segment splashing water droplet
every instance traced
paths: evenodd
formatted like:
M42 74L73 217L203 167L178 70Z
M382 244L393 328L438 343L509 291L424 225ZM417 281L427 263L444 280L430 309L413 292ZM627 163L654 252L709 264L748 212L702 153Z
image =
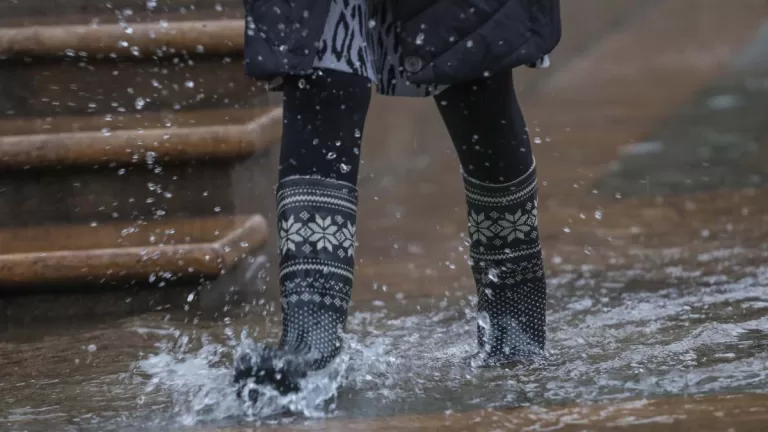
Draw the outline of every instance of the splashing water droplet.
M350 171L352 166L341 163L340 166L340 170L342 173L346 173Z
M490 320L489 315L485 312L479 312L477 315L477 322L482 328L486 329L490 329L491 325L490 324Z
M487 273L488 278L494 282L499 282L498 271L498 270L494 268L490 268Z

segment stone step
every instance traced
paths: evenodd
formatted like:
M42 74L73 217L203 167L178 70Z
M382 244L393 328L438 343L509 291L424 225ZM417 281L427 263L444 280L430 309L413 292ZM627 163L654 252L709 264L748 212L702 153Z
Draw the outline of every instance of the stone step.
M165 20L170 21L210 19L224 19L243 18L244 12L242 0L111 0L107 2L99 0L17 0L0 2L0 27L15 26L81 24L105 24L121 22L130 23Z
M223 125L127 130L110 130L28 135L14 135L0 136L0 168L13 169L25 169L46 167L81 166L90 168L131 164L147 164L150 159L155 163L160 163L202 160L223 160L244 158L252 154L264 152L280 140L282 109L271 107L256 111L256 119L246 124L238 125Z
M260 295L263 285L263 260L260 255L267 239L267 223L260 214L212 217L167 219L160 221L125 221L92 225L74 224L35 226L0 230L0 241L3 245L0 264L0 324L11 322L20 324L41 319L51 320L100 315L129 315L164 309L193 309L197 311L217 311L236 302L249 302Z
M60 115L44 117L0 116L0 136L11 135L48 134L89 131L116 130L130 130L153 129L174 127L178 128L182 127L240 125L247 123L259 117L265 108L260 106L247 108L222 110L218 109L182 110L178 111L168 110L141 113L121 112L104 115Z
M96 25L57 25L10 27L0 29L0 58L37 57L54 57L63 56L83 59L94 58L156 58L190 54L227 55L242 56L244 36L244 20L240 19L226 20L184 21L171 22L163 20L155 22Z
M144 22L91 23L46 25L0 26L0 116L44 118L58 116L104 115L113 116L123 113L143 114L148 112L229 109L241 109L265 105L266 93L263 84L246 78L242 62L244 23L243 18L190 20L188 14L175 14L170 21L151 14ZM0 5L0 16L4 7Z
M138 284L186 279L214 279L224 272L233 268L240 259L262 247L267 237L266 219L259 215L167 219L156 221L126 221L96 224L45 225L0 230L0 243L4 245L0 258L0 291L4 292L27 286L67 283L79 284L88 283L102 284L117 281Z
M52 134L0 136L0 199L4 204L0 209L0 227L71 223L100 223L119 220L176 218L212 216L242 213L261 213L270 209L273 199L271 191L276 165L276 148L282 128L281 108L272 107L254 111L258 114L255 120L241 125L216 125L139 130L131 129L100 132L92 131Z
M184 56L149 59L91 59L69 58L53 61L34 61L29 63L0 59L0 118L6 117L101 116L112 117L124 114L145 115L149 113L241 109L264 106L268 100L263 83L249 79L245 74L241 58L207 55L199 58Z

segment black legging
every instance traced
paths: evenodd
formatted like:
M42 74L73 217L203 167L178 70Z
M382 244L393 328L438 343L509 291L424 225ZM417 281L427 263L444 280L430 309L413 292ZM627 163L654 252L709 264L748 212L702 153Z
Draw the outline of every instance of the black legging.
M352 74L323 69L312 76L290 76L285 79L284 98L284 127L280 158L280 179L295 176L318 176L356 184L359 170L360 151L365 120L371 97L371 85L368 78ZM500 184L510 182L524 175L533 164L533 157L523 116L517 100L510 71L489 77L452 85L434 98L456 149L462 168L467 175L481 182Z

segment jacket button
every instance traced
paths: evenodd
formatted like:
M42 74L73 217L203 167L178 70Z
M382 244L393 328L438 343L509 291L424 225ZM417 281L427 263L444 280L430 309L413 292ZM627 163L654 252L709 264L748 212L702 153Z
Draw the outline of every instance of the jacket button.
M416 56L409 56L405 58L404 65L406 71L411 73L415 73L421 70L423 66L423 62L422 59Z

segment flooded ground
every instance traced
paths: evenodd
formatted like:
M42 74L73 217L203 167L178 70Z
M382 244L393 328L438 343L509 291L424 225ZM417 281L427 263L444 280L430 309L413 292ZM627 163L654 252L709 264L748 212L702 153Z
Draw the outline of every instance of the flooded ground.
M633 268L558 265L552 275L549 357L538 363L505 369L471 370L460 361L473 350L474 322L471 297L460 292L429 299L403 297L385 307L378 302L359 305L349 324L348 353L340 363L347 369L337 390L326 378L316 378L317 391L338 390L331 407L312 406L310 396L292 401L297 412L292 416L271 416L275 407L263 402L249 418L235 395L231 379L230 358L246 326L260 337L276 338L275 314L254 309L248 317L217 322L181 322L161 314L59 330L15 332L1 342L4 430L197 430L210 427L306 423L306 418L366 418L446 412L459 414L478 409L582 404L598 402L655 399L662 397L763 392L768 388L768 267L763 266L768 250L720 250L690 258L678 250L636 250ZM552 420L544 410L540 421Z
M541 179L542 236L549 275L548 357L537 363L502 369L470 370L460 362L474 346L473 288L466 261L464 208L456 161L431 101L376 99L372 108L361 181L360 258L346 353L329 376L315 377L309 394L295 400L268 400L255 407L244 407L235 397L230 368L232 355L244 338L275 339L279 330L274 282L262 302L215 319L166 311L128 319L16 328L0 336L0 429L12 431L247 431L262 427L283 430L712 430L759 431L768 420L768 203L765 110L768 70L761 55L768 43L759 31L766 15L765 3L747 1L735 8L718 1L676 0L654 3L583 52L583 46L566 45L561 67L537 76L525 70L518 80L534 138ZM294 414L276 414L276 402L293 407ZM311 403L333 393L332 403L317 407Z

